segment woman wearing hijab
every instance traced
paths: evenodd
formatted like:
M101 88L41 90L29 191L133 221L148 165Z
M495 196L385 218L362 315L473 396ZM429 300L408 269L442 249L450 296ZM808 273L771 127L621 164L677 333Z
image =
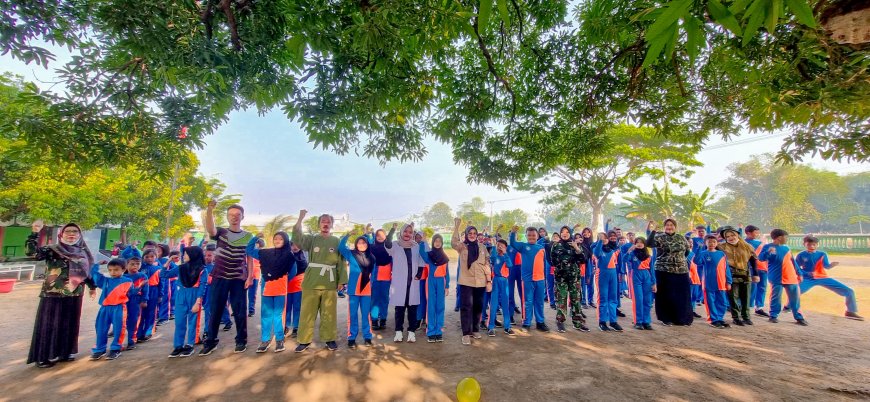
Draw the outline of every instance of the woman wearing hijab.
M61 228L58 235L58 243L39 247L38 238L43 226L42 221L36 221L32 226L32 233L25 242L26 254L29 259L45 261L47 268L41 292L27 364L37 362L37 367L44 368L51 367L58 362L73 361L78 351L78 339L84 286L88 285L92 294L96 291L88 272L95 261L83 239L81 227L71 222Z
M571 230L567 225L559 229L558 240L552 243L550 253L550 264L554 268L557 311L557 332L565 332L565 323L569 307L568 302L570 298L570 311L573 328L583 332L588 332L580 303L582 296L579 271L579 264L587 260L582 248L572 240Z
M422 273L424 263L420 255L419 247L414 240L413 225L405 224L402 229L398 239L385 247L392 258L392 279L390 289L389 305L394 308L396 325L394 342L403 342L404 323L406 314L409 322L407 337L407 342L412 343L416 342L415 331L420 327L417 318L417 308L420 303L419 278Z
M426 334L428 343L439 342L443 342L443 334L442 329L444 325L445 297L449 291L449 282L450 280L448 267L449 259L443 249L443 238L440 234L436 234L432 238L431 250L426 251L423 243L420 244L420 254L424 261L429 267L428 271L426 274L427 316L428 320Z
M586 257L585 266L581 269L583 293L582 307L588 307L595 308L594 297L595 293L594 270L594 265L592 249L593 245L593 233L590 227L584 227L581 232L582 241L579 245L583 250Z
M388 312L390 288L392 277L392 258L390 254L387 250L387 247L391 247L393 237L398 226L394 223L388 233L382 229L377 230L372 238L369 239L372 252L378 264L375 268L373 273L374 279L372 285L372 301L371 318L373 323L372 330L384 330L386 326Z
M424 268L421 275L419 275L419 290L421 299L417 311L417 318L421 327L426 328L428 311L427 306L428 297L427 286L427 280L431 267L424 260ZM415 242L422 247L420 251L421 258L428 252L429 246L425 241L425 237L422 231L416 231L414 237Z
M624 259L628 266L629 271L627 275L630 297L633 301L634 319L634 328L638 330L652 330L650 314L653 302L654 294L657 290L655 276L653 272L655 257L655 252L646 247L646 239L642 237L636 237L632 246L627 251L627 255Z
M451 242L452 248L459 253L460 264L459 269L461 273L458 278L460 297L460 316L463 335L462 340L462 345L470 345L472 337L477 340L481 338L479 325L482 316L484 293L492 290L492 278L487 249L484 245L477 241L478 232L474 226L468 226L465 230L465 240L461 242L459 230L461 222L461 218L455 218L455 224Z
M200 312L202 308L202 300L207 289L208 281L208 273L205 268L204 253L200 247L190 246L184 248L181 265L173 265L163 274L166 279L175 278L180 285L176 290L174 309L175 320L174 341L174 348L168 358L187 357L192 355L194 351L193 345L199 343Z
M348 233L339 240L339 251L347 262L349 266L348 291L349 320L348 325L348 349L356 349L356 340L359 333L359 321L362 320L362 333L365 346L372 346L372 340L371 321L369 317L371 313L373 272L378 263L372 251L366 236L360 236L355 239L353 251L347 247L347 242L352 233Z
M645 246L655 250L656 257L654 262L657 288L655 304L656 317L666 326L677 325L691 325L693 321L693 313L691 301L691 281L689 275L689 266L686 258L691 250L691 245L682 234L676 232L677 226L675 220L669 218L664 221L664 232L656 232L654 223L650 221L649 231L650 235Z
M288 277L294 277L296 273L296 257L292 250L289 236L286 232L280 231L273 236L273 249L257 248L262 241L262 232L250 240L246 248L246 254L255 259L259 260L261 277L261 343L255 352L264 354L268 349L273 338L276 340L275 353L285 351L284 341L285 339L284 322L288 284Z
M749 316L749 306L750 286L751 282L758 282L760 278L757 273L757 260L754 248L741 238L739 232L731 226L726 226L719 229L719 234L726 241L717 245L725 254L728 267L731 273L732 285L729 291L729 305L734 324L738 326L754 325Z

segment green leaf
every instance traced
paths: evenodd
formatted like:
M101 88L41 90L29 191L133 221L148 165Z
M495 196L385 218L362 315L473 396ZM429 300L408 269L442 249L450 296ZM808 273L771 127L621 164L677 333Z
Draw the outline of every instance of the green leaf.
M498 2L497 4L498 6L501 18L505 25L509 26L510 24L510 14L508 10L507 0L497 0Z
M479 32L483 33L487 29L489 19L491 15L493 3L493 0L480 0L480 6L478 12L478 26Z
M795 15L800 22L810 27L816 27L817 23L813 15L813 11L809 6L806 0L785 0L785 3L787 6Z
M665 31L667 35L663 34L658 36L652 40L648 40L649 46L646 57L645 58L642 67L646 68L655 63L664 48L670 41L673 37L673 34L677 27L676 21L674 21Z
M684 26L687 35L686 50L691 61L694 62L701 49L705 43L706 36L704 31L703 24L699 19L693 16L689 16L684 19Z
M646 32L645 37L649 40L656 38L661 35L667 33L666 37L670 37L673 32L668 30L688 11L692 0L676 0L668 4L665 11L661 15Z
M737 15L745 11L747 7L753 0L735 0L728 9L732 14Z
M766 18L765 27L768 33L773 34L775 31L776 25L779 19L779 12L782 5L782 0L770 0Z
M719 0L708 0L708 11L711 15L712 19L736 35L741 36L742 34L742 30L739 23L733 13L726 8Z
M758 30L762 25L765 16L764 9L755 6L765 0L756 0L751 7L746 11L749 16L749 20L743 33L742 44L745 46L754 37Z

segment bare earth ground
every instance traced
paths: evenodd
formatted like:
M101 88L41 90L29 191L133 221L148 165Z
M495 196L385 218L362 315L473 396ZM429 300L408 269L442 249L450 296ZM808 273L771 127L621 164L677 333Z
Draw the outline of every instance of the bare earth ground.
M0 332L4 341L0 347L0 400L108 400L296 400L437 401L455 399L455 385L464 377L473 376L481 383L483 401L625 400L833 400L870 399L870 323L843 319L843 300L825 289L815 288L801 299L810 327L795 326L788 314L776 325L758 319L755 327L715 330L701 322L687 328L655 326L655 332L627 329L625 333L580 332L522 334L512 339L502 335L477 341L473 347L461 346L458 313L453 313L453 291L448 297L446 342L428 345L422 332L417 344L392 344L392 330L377 334L375 348L352 351L343 347L336 352L328 352L318 343L316 351L255 354L253 350L259 338L259 316L249 319L249 352L235 356L231 350L233 331L219 334L223 341L213 356L167 360L171 347L173 324L161 327L154 340L124 354L119 360L93 362L86 360L94 337L93 321L99 306L86 298L81 332L79 360L44 370L25 365L37 303L39 282L19 284L12 293L0 295ZM835 256L843 264L831 273L856 290L865 316L870 310L870 256ZM347 307L346 300L339 299L339 333L344 331ZM556 312L546 308L547 318L552 327ZM596 321L595 312L586 309L591 321ZM626 328L631 321L630 317L621 321ZM625 298L623 308L628 312L629 302Z

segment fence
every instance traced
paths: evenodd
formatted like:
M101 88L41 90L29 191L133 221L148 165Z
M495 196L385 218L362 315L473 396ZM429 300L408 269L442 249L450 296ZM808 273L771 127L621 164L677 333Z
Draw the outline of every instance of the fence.
M814 236L819 239L819 249L829 252L860 253L865 253L870 254L870 234L814 234ZM804 246L802 241L806 234L793 234L789 235L788 246L795 250L802 250Z

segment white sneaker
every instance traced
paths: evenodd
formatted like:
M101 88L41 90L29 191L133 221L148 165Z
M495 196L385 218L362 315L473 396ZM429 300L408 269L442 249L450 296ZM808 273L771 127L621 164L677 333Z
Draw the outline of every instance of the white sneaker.
M462 345L471 345L471 336L467 335L463 335L462 338L461 343L462 341Z
M416 341L416 337L414 332L410 332L410 331L408 332L407 341L409 343L415 343Z
M403 341L403 335L402 331L396 331L395 333L394 342L399 343Z

